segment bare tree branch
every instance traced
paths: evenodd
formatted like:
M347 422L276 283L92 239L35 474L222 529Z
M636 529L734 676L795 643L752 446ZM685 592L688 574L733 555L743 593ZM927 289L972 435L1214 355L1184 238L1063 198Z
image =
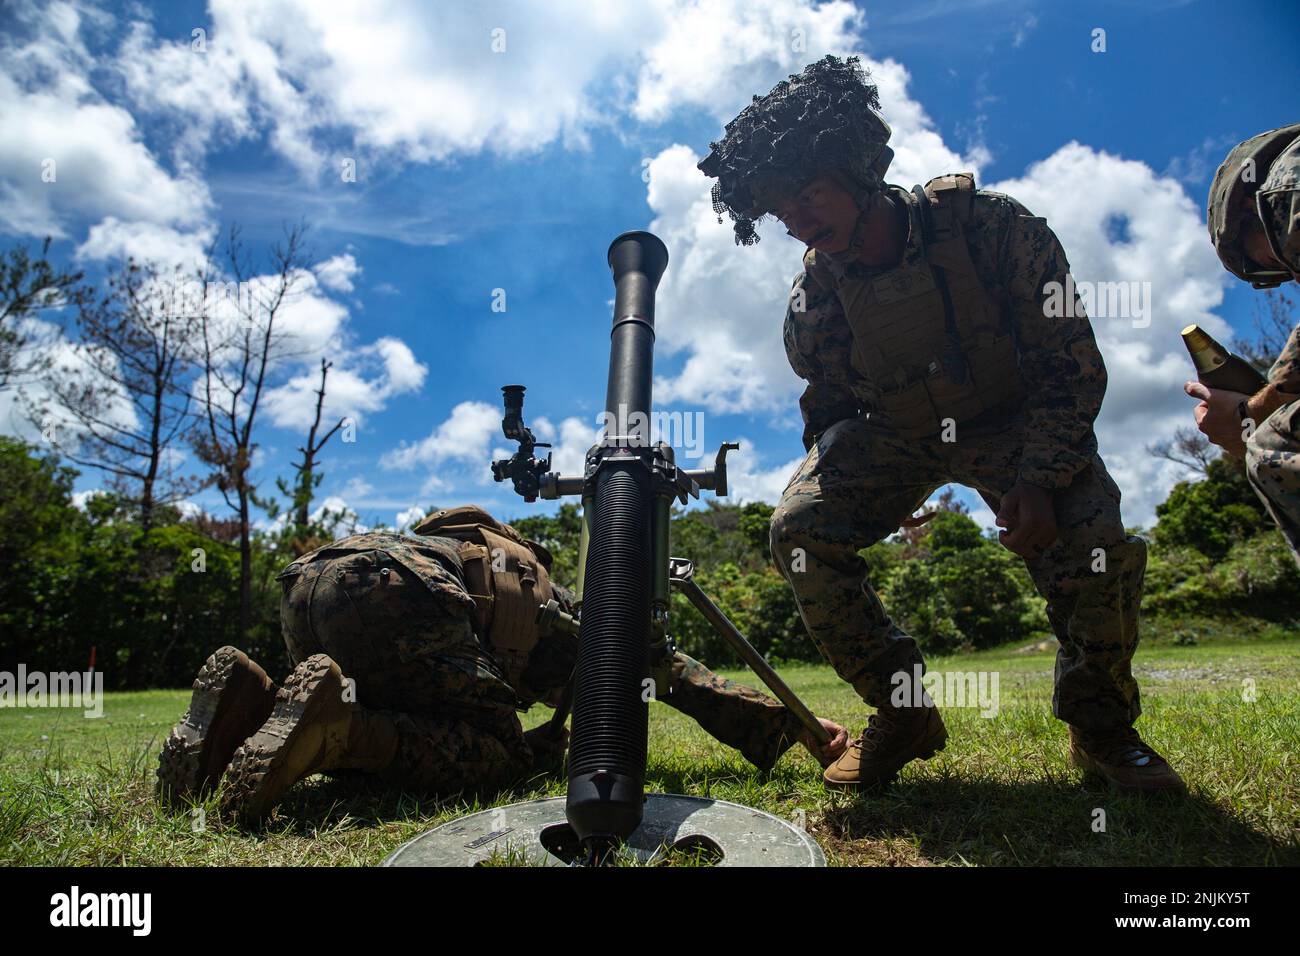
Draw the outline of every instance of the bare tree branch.
M197 356L193 348L198 317L187 314L178 300L180 272L165 277L156 267L129 260L109 276L107 290L98 301L87 295L79 302L77 354L82 361L47 367L43 376L48 396L43 402L26 401L29 417L38 422L57 413L68 418L76 434L70 459L113 475L115 489L138 509L142 527L152 528L158 504L178 500L203 486L198 477L178 474L169 454L169 442L194 426L187 395Z
M67 272L55 270L47 260L51 239L46 237L37 258L32 258L25 245L17 246L0 255L0 392L38 377L48 368L48 357L40 346L31 320L44 310L79 306L89 297L89 290L81 284L84 275L81 271Z
M1256 302L1254 321L1255 331L1253 337L1235 337L1231 349L1244 358L1263 374L1267 374L1298 322L1296 305L1288 290L1281 288L1265 290L1263 297Z
M343 426L345 419L341 418L321 437L317 437L320 428L326 391L327 374L333 363L322 358L320 384L315 393L317 397L313 422L309 429L305 446L298 446L303 459L294 464L296 475L292 488L282 479L277 479L277 486L281 493L290 498L292 506L291 546L296 553L305 553L307 542L318 536L310 521L310 506L322 476L317 472L318 455L334 434Z
M287 355L280 325L284 308L293 302L306 276L305 225L286 228L285 239L270 251L270 275L259 275L242 242L239 227L232 226L225 237L224 272L235 279L241 292L234 307L234 328L228 328L232 317L219 309L209 293L223 270L217 269L214 244L199 277L204 295L201 323L203 398L200 413L205 425L194 441L195 452L214 469L217 487L238 518L240 551L240 635L247 635L251 619L251 506L258 503L256 483L251 474L255 427L273 364Z
M1219 450L1195 427L1185 426L1176 428L1173 438L1154 443L1146 447L1147 452L1155 457L1168 460L1204 476L1208 474L1209 464L1219 456Z

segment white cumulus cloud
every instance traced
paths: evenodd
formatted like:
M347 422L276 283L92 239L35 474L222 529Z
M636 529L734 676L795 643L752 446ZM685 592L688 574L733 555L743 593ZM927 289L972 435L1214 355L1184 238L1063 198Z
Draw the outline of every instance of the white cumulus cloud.
M471 463L490 478L488 459L492 452L492 442L501 433L501 409L479 401L462 401L455 406L447 419L437 425L427 437L413 444L405 444L383 456L380 466L408 469L418 466L436 467L452 463Z
M212 203L206 186L192 169L166 170L144 143L135 119L127 109L106 100L90 81L93 62L79 37L87 16L95 16L95 11L60 1L40 10L17 3L12 10L11 31L0 42L0 191L0 218L7 232L65 237L72 219L119 219L182 228L202 226Z
M1174 464L1147 454L1146 446L1191 423L1192 401L1183 394L1181 385L1194 375L1178 332L1187 324L1199 324L1217 337L1229 338L1232 330L1213 310L1222 303L1225 275L1207 238L1199 209L1178 180L1158 174L1147 165L1070 142L1016 178L992 184L988 187L1014 196L1037 215L1045 216L1064 246L1077 282L1150 283L1149 315L1133 317L1093 317L1092 324L1108 370L1108 391L1096 426L1102 454L1124 493L1123 510L1127 523L1149 525L1154 521L1154 508L1187 473Z
M354 291L353 280L362 270L351 252L334 256L316 265L314 269L320 284L331 291L344 293Z
M327 375L325 400L322 412L322 427L327 430L341 418L349 418L360 425L366 415L382 410L394 396L420 390L428 368L416 360L409 347L398 339L385 337L370 345L332 353L337 356ZM316 390L321 386L319 365L306 367L283 384L266 392L266 408L272 422L278 427L306 430L314 418L317 399Z

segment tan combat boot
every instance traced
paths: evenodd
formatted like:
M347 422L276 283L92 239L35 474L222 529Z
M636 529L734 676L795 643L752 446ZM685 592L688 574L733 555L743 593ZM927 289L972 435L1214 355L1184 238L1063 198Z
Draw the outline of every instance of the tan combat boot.
M167 739L160 754L157 775L157 792L160 799L178 806L201 797L214 788L235 750L261 726L271 712L276 696L276 686L263 669L234 646L224 646L209 657L196 676L189 708Z
M1086 772L1101 777L1117 789L1134 792L1164 792L1186 793L1187 787L1181 777L1161 755L1143 741L1136 730L1131 727L1107 735L1087 735L1073 726L1069 726L1069 753L1072 763Z
M871 716L863 733L852 741L842 755L823 772L823 781L829 787L843 788L877 786L891 781L902 767L913 759L927 759L946 747L947 731L936 707L884 707Z
M251 823L265 818L294 783L314 773L335 769L381 770L390 764L397 750L397 731L391 720L344 699L346 682L339 666L329 656L318 653L301 662L276 695L274 710L261 728L236 751L226 772L222 808Z

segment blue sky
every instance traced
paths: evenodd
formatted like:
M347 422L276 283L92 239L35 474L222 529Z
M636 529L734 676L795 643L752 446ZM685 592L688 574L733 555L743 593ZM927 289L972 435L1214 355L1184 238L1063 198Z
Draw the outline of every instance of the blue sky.
M490 478L487 461L507 449L499 428L501 384L528 384L526 418L554 443L562 472L577 470L604 397L612 290L603 255L611 238L626 229L652 228L669 244L655 371L658 408L703 416L706 459L724 439L743 441L732 459L736 498L775 501L802 453L797 403L800 389L779 344L785 296L802 248L770 227L758 247L738 248L708 208L708 181L693 168L727 120L754 95L826 53L864 55L877 80L897 155L889 180L908 186L945 172L974 169L982 185L1012 193L1057 230L1080 280L1151 282L1150 323L1094 319L1112 381L1098 426L1103 454L1125 494L1125 520L1145 524L1180 472L1143 449L1191 418L1178 328L1194 320L1221 334L1249 327L1259 295L1220 269L1204 230L1204 199L1216 165L1236 141L1294 120L1296 17L1286 3L951 3L663 2L616 6L622 19L581 4L229 3L214 3L6 5L0 77L0 219L6 243L53 234L58 258L96 274L126 252L185 262L221 227L237 221L252 246L275 241L285 221L309 221L316 273L294 329L312 353L278 363L259 435L258 475L265 490L288 471L311 403L311 369L323 354L337 363L329 413L357 419L356 442L328 447L322 493L370 522L396 523L427 507L476 502L507 518L554 508L554 503L527 504ZM0 429L32 435L9 398L0 396ZM59 160L58 183L41 182L40 162ZM356 182L339 177L345 159L356 161ZM494 289L505 290L506 311L492 311ZM91 471L78 484L83 492L104 483ZM1105 52L1093 52L1095 29L1105 30ZM493 29L504 29L504 50L493 52ZM206 493L197 502L219 512L219 499Z

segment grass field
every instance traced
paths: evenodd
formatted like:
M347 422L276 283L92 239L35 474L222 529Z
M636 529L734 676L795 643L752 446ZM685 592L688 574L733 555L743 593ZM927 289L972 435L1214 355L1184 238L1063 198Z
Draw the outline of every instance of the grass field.
M931 671L986 671L1000 674L1000 712L987 719L976 709L946 708L949 746L933 760L909 766L889 790L861 798L824 791L814 760L798 747L764 775L670 708L652 704L648 789L726 799L760 808L788 819L803 819L834 865L1300 865L1300 643L1274 631L1271 639L1215 640L1193 647L1147 644L1134 661L1145 709L1137 727L1189 781L1189 797L1149 799L1113 794L1104 785L1087 781L1066 762L1066 727L1050 715L1052 651L999 650L930 661ZM265 829L252 834L223 823L211 798L192 814L163 812L153 801L153 780L161 742L188 704L189 689L110 694L101 719L85 719L79 710L0 708L0 863L16 865L372 865L419 831L470 810L565 792L563 776L541 779L487 803L440 802L319 775L297 786ZM825 666L784 667L783 674L815 711L859 730L869 711ZM536 707L524 723L539 724L548 712ZM1105 831L1096 831L1097 809L1105 811Z

